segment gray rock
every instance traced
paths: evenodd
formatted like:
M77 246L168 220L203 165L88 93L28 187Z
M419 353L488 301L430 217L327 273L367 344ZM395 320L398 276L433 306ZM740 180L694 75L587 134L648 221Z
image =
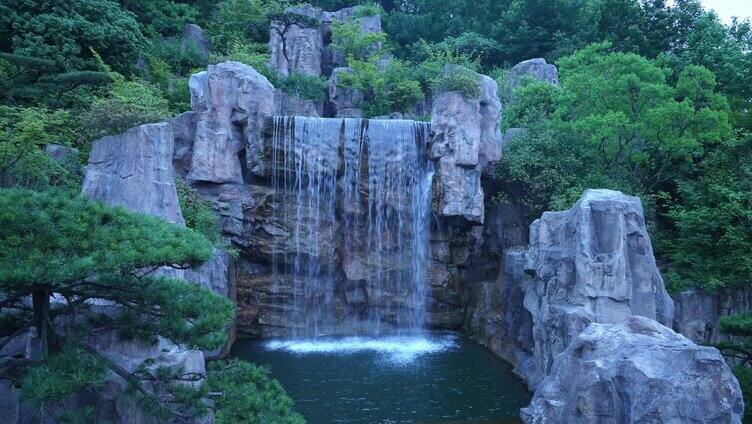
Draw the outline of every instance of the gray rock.
M250 67L241 63L229 61L209 66L207 71L192 75L189 81L192 108L196 115L196 136L193 144L190 170L187 177L190 181L221 183L241 183L243 179L239 154L244 148L247 161L246 165L250 172L256 175L264 175L263 152L263 131L266 120L275 113L275 90L271 83L263 76Z
M482 225L484 218L483 213L484 203L480 180L481 172L500 159L502 140L499 124L501 109L496 81L488 77L479 75L480 93L476 98L468 98L459 91L435 93L431 125L430 158L437 162L437 170L434 180L434 212L444 217L460 217L474 225ZM453 67L446 67L444 72L453 72Z
M563 351L575 337L591 323L617 323L632 315L638 315L658 320L662 324L671 325L674 311L673 302L666 292L659 270L656 266L649 235L646 229L640 199L609 190L586 190L578 202L569 210L558 212L546 212L531 225L525 272L531 275L532 281L523 285L525 308L532 316L532 342L530 363L518 364L529 386L534 387L548 374L557 354Z
M169 123L145 124L131 129L122 134L105 137L93 143L82 191L84 196L115 206L124 206L134 211L160 217L183 226L184 222L175 188L173 168L172 164L174 135L172 128Z
M744 406L739 384L717 350L709 347L700 347L684 337L648 318L632 316L617 324L592 323L574 339L564 352L556 357L550 374L542 383L529 406L521 410L521 417L526 424L593 423L624 424L635 423L741 423Z
M323 113L323 102L306 99L302 98L295 94L286 93L279 89L275 89L275 114L282 116L297 116L320 117Z
M63 163L67 162L70 160L75 160L79 154L79 150L71 147L55 144L50 144L45 146L44 153L50 158L58 162Z
M192 47L197 49L200 52L206 55L210 54L210 44L203 29L198 25L191 23L186 23L183 29L183 33L181 41L181 49L185 50Z
M320 26L312 28L304 28L294 25L286 29L283 24L277 21L271 21L269 47L271 55L270 60L270 66L284 76L295 72L312 75L321 75L322 51L324 43ZM309 5L299 7L289 8L285 11L300 14L314 18L321 22L322 10Z
M190 170L193 148L193 144L196 133L196 112L188 111L177 116L170 121L174 135L173 162L173 167L176 173L185 179Z
M699 344L715 344L722 341L741 341L736 337L718 332L718 322L721 316L750 312L752 308L752 288L745 286L741 286L714 293L707 293L700 290L690 290L674 295L675 309L673 324L673 329Z
M342 73L350 73L354 72L349 68L341 67L333 70L332 75L327 82L328 101L326 106L327 108L327 114L339 118L343 118L362 117L362 111L363 95L357 90L339 85L339 75Z
M550 83L554 85L559 85L558 71L554 64L548 64L543 58L534 58L519 63L510 69L506 74L504 78L503 91L502 95L505 105L509 104L514 97L514 93L521 85L525 77L532 77L542 81Z

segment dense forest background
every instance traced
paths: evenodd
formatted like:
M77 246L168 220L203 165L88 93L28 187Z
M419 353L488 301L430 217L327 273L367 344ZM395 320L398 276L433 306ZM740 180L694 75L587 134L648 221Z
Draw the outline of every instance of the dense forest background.
M445 63L461 65L462 69L490 75L500 83L500 95L508 106L501 126L527 128L508 145L497 171L500 190L486 195L498 202L516 202L531 221L543 211L568 207L587 188L613 188L642 198L664 276L673 292L695 286L712 292L752 283L752 42L752 25L746 20L724 24L696 0L399 0L374 3L340 0L312 1L327 11L359 4L359 15L381 14L385 33L363 35L346 23L333 28L334 44L346 53L353 74L343 82L365 93L364 111L371 116L406 110L438 89L457 89L473 94L474 73L441 74ZM212 63L230 59L251 65L282 90L310 99L324 99L325 80L295 73L284 77L267 68L270 18L280 18L291 2L270 0L6 0L0 3L0 185L44 192L79 193L82 167L93 140L143 123L160 121L189 109L188 76ZM528 80L514 93L505 88L505 72L518 62L538 56L558 65L560 86ZM180 196L189 226L216 242L217 226L194 192L183 186ZM206 30L212 45L209 54L181 39L185 23L196 23ZM77 149L62 161L45 154L45 148L53 144ZM739 334L748 334L750 325L743 317L725 325ZM387 66L377 65L386 56L391 58Z

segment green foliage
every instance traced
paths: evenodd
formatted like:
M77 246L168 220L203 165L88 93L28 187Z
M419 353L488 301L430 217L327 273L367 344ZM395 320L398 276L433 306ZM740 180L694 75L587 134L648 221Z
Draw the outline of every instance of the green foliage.
M397 60L391 60L383 70L377 60L373 58L366 61L351 59L347 62L353 72L343 72L338 74L338 84L345 87L353 88L360 91L364 97L363 111L366 117L385 115L394 112L408 112L412 106L423 98L420 82L411 78L411 71L405 63Z
M192 229L201 234L215 246L219 244L221 240L221 229L217 217L212 208L211 203L201 198L197 192L181 179L176 179L176 187L182 213L187 227Z
M746 404L747 400L752 398L752 368L740 365L733 367L732 370L738 381ZM752 408L745 407L743 422L746 423L752 422Z
M154 72L155 62L160 61L167 65L170 72L176 75L185 76L191 69L200 68L205 68L208 61L207 55L202 52L194 45L190 44L183 47L178 39L154 39L149 50L150 54L149 61Z
M673 268L681 278L698 283L708 291L714 291L721 287L752 281L752 258L749 253L752 248L752 135L744 134L730 140L707 154L699 166L697 178L678 181L678 190L680 201L671 206L667 215L673 225L668 232L664 248Z
M154 343L159 336L193 349L215 349L227 342L227 327L233 320L235 309L232 302L198 285L174 278L153 275L154 270L163 266L182 267L195 266L212 256L212 246L204 237L192 230L170 224L159 218L131 213L122 208L111 208L81 197L51 192L41 193L18 189L1 189L0 197L0 243L5 247L0 253L0 316L11 314L17 318L22 328L34 327L42 349L42 358L29 364L8 362L1 371L0 376L20 379L23 396L40 406L97 387L110 371L122 377L145 405L159 406L159 413L200 415L206 411L204 399L208 392L202 384L195 388L182 382L197 381L205 377L162 366L148 359L134 371L110 361L89 344L92 332L113 332L122 338ZM88 411L71 411L64 419L71 419ZM33 309L27 307L29 297L33 298ZM102 301L107 301L106 314L101 307ZM144 381L149 383L149 390L144 389ZM62 300L50 303L52 297Z
M197 11L187 4L170 0L119 0L120 5L126 10L135 14L136 18L140 25L143 33L150 37L158 35L169 36L179 35L185 23L195 21L198 15Z
M218 361L209 364L209 376L207 380L207 385L211 391L222 392L223 396L216 400L216 408L215 418L218 424L262 424L269 423L292 424L305 423L303 417L293 411L293 402L287 395L279 382L270 377L268 370L264 368L240 361Z
M480 93L480 79L479 75L467 68L459 66L447 66L438 78L434 81L434 92L449 91L459 91L465 96L469 98L476 98Z
M585 187L608 187L643 196L648 212L654 209L657 200L664 197L662 193L675 191L675 182L694 171L696 162L706 151L731 137L726 100L713 91L715 86L712 74L699 67L689 68L682 73L673 87L667 82L667 71L649 60L635 54L607 53L608 44L593 45L559 61L561 90L533 83L519 90L515 101L506 115L506 126L528 127L527 135L516 143L511 143L500 168L500 176L511 185L531 195L525 201L537 214L553 205L566 206Z
M77 167L80 165L77 157L66 158L62 163L52 159L44 153L44 147L49 144L58 144L66 146L73 146L77 139L77 131L75 121L66 110L51 111L35 108L13 108L0 106L0 187L20 186L38 189L46 189L54 187L64 190L77 190L80 183Z
M376 16L381 15L384 11L380 4L376 3L364 3L366 4L361 4L356 7L355 13L355 17L358 18L370 16Z
M170 108L170 102L164 98L158 88L148 83L136 80L130 81L120 79L113 84L109 97L96 99L88 109L84 111L79 118L84 140L90 142L106 135L122 133L129 128L147 123L162 121L170 117L173 113Z
M211 39L213 50L221 54L228 54L239 45L250 43L259 43L266 44L269 39L269 14L279 12L283 8L284 2L265 0L227 0L221 2L208 28Z
M130 70L137 59L138 51L146 42L133 16L120 8L117 2L110 0L68 0L63 2L48 0L7 0L0 8L0 25L3 29L0 33L0 45L8 48L15 54L36 57L52 61L65 70L81 70L92 69L93 61L90 48L103 53L104 60L118 70L123 71Z
M71 345L66 345L58 352L50 354L40 363L29 368L21 386L21 394L24 399L43 406L43 405L61 400L84 389L95 390L103 384L107 369L105 364L97 358L91 356L81 349Z
M332 33L332 48L342 52L348 60L367 61L373 57L381 54L381 47L386 40L386 34L382 32L362 32L359 22L356 20L341 22L334 22L331 29Z
M278 76L276 79L276 86L286 93L296 94L301 98L316 101L324 101L326 96L326 82L322 77L294 72L286 76Z
M227 60L236 61L247 65L253 68L258 72L265 76L273 85L277 86L279 76L277 72L267 66L270 56L267 51L267 45L263 44L246 44L237 42L232 45L227 53L223 55L214 54L210 56L210 62L215 63Z

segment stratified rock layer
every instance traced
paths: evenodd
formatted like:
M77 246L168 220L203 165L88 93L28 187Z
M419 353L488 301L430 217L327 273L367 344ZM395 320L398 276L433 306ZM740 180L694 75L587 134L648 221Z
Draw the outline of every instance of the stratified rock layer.
M530 405L521 411L521 416L526 424L595 423L613 424L644 423L741 423L744 406L739 385L728 366L715 348L698 346L684 337L648 318L633 316L618 324L591 324L576 336L564 352L556 357L550 374L541 384Z

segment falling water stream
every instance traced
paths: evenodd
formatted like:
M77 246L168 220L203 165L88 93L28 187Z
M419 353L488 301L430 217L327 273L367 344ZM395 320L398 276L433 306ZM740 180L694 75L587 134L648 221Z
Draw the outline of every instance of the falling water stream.
M455 334L425 332L428 265L429 261L430 202L433 165L426 155L429 124L406 120L329 119L304 117L276 117L274 123L271 146L273 192L282 200L274 209L275 221L286 225L283 247L273 258L274 279L287 294L292 286L292 302L280 303L293 327L291 338L265 341L238 340L230 354L267 365L288 391L309 423L514 423L520 407L530 401L530 394L512 372L508 365L477 344Z
M274 123L272 145L272 183L274 190L295 194L285 197L286 201L295 203L281 208L283 222L290 223L293 252L282 258L275 258L275 270L290 274L294 287L294 313L299 314L294 336L299 337L356 333L376 336L392 333L406 334L421 331L425 320L426 272L430 215L430 187L434 168L425 151L429 128L428 123L406 120L333 119L302 117L277 117Z

